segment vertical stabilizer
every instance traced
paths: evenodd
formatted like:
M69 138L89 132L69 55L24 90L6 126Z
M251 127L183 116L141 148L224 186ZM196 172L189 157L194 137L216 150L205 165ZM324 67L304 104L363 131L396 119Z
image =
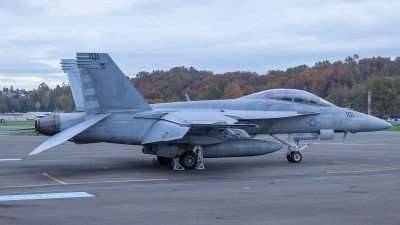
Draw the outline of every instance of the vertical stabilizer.
M84 106L82 93L81 80L79 70L76 64L76 60L74 59L62 59L60 65L61 63L62 70L67 74L70 85L76 108L77 111L84 111Z
M100 111L104 113L112 111L124 110L137 111L153 110L137 90L114 62L108 54L104 53L77 53L77 65L81 72L85 102L87 101L87 96L84 91L93 88L98 100Z

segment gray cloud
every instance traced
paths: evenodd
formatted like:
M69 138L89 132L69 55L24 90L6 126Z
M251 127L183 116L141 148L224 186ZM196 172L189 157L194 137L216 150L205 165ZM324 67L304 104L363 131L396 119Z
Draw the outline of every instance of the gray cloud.
M400 17L397 11L400 7L400 2L387 0L383 1L253 1L159 1L143 0L131 1L125 0L111 1L72 1L1 1L0 6L0 78L0 86L14 85L14 87L30 89L35 88L43 81L53 87L67 80L60 69L58 62L62 58L74 58L77 52L108 52L127 75L132 77L141 70L166 69L176 66L193 66L198 69L212 70L215 74L238 70L253 71L263 74L272 69L284 69L302 64L313 65L316 61L325 60L335 61L357 53L361 58L374 56L397 57L399 50L400 31L396 23Z

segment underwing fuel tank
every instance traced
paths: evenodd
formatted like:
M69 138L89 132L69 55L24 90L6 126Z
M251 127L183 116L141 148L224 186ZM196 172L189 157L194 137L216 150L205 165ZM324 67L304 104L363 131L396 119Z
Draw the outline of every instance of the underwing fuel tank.
M69 128L83 122L84 118L84 113L67 113L65 114L57 114L45 117L35 122L35 131L39 132L40 134L47 135L51 136Z
M246 140L240 139L242 140L229 140L225 142L216 144L208 145L203 145L203 157L206 158L232 157L254 156L268 154L276 151L282 148L284 145L277 143L263 140L249 139L244 139Z

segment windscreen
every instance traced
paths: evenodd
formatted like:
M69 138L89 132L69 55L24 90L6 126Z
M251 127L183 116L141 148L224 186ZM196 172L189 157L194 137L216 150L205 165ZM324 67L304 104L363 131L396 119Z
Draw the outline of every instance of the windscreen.
M323 106L334 106L333 104L315 95L305 91L300 90L288 89L270 89L272 90L268 90L241 97L241 99L272 99L289 101L293 101L299 103L313 104Z

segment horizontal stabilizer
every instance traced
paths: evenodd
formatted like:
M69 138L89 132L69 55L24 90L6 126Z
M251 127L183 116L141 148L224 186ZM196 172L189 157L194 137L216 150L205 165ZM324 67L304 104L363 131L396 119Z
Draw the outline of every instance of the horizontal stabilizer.
M157 122L156 122L147 134L141 144L146 144L164 141L169 141L173 140L180 139L189 131L190 127L183 127L177 124L166 121L161 120Z
M53 136L48 139L33 151L28 155L34 155L49 149L65 142L92 126L103 119L110 115L111 114L98 114L90 119L78 124L63 131Z

